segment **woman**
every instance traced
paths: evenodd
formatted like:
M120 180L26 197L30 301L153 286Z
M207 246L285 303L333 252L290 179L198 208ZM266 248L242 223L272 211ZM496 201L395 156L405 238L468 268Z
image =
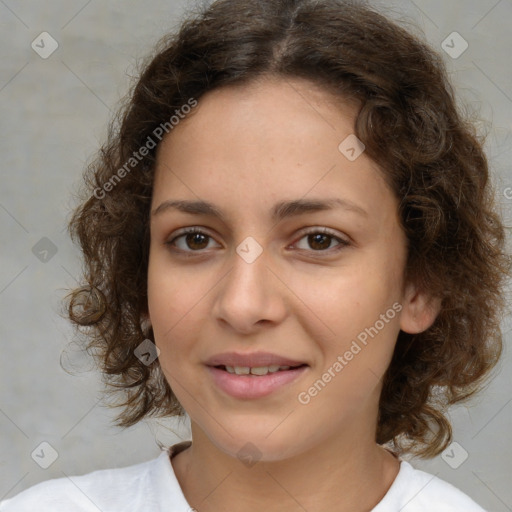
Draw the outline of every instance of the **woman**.
M370 8L349 2L294 0L220 0L182 25L178 34L165 37L147 63L110 137L87 172L84 199L69 225L85 256L84 286L70 294L70 319L81 327L111 386L126 395L116 424L127 427L150 415L189 414L193 439L165 449L157 459L136 465L43 482L0 504L1 512L28 510L207 510L407 511L436 510L476 512L484 509L455 487L410 465L402 455L436 456L450 444L452 434L445 407L473 395L495 365L501 353L502 282L511 265L504 251L504 227L493 208L486 158L472 127L459 113L441 58L415 37Z

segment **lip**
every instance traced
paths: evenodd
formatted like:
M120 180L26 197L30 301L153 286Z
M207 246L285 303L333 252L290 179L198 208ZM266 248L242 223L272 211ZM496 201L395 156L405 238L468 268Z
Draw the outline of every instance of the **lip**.
M243 399L255 399L265 397L282 389L296 380L308 370L309 366L306 362L297 360L267 352L254 352L250 353L230 352L215 355L208 359L205 363L214 383L220 390L234 398ZM263 367L271 365L297 367L270 373L262 376L231 374L218 366L245 367Z
M255 399L265 397L282 389L296 380L308 370L309 366L301 366L297 368L269 373L263 376L231 374L225 370L212 366L208 366L207 369L212 377L214 384L221 390L232 397L239 399Z
M232 352L214 355L205 362L208 367L223 366L254 367L260 367L273 365L284 366L298 366L308 364L304 361L299 361L275 354L267 352L254 352L250 353Z

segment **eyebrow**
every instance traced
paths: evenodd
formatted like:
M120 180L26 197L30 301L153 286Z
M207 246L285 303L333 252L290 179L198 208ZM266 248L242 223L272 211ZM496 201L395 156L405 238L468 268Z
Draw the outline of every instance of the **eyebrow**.
M285 218L301 215L302 214L337 209L341 208L359 214L368 218L368 214L364 209L352 202L341 198L331 198L329 199L300 199L280 202L275 204L271 211L271 217L273 221L279 221ZM165 200L150 214L154 217L170 210L177 210L185 213L199 215L206 215L218 218L222 221L227 222L225 216L220 209L211 203L199 200L198 201L184 200Z

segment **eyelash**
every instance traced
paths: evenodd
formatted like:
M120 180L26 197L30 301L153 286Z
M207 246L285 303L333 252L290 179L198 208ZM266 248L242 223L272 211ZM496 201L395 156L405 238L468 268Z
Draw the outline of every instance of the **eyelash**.
M335 253L350 245L350 242L337 236L333 232L326 228L313 228L303 233L299 241L309 235L316 234L323 234L339 242L338 246L323 250L312 250L307 252L322 253L328 253L330 254ZM180 238L190 234L200 234L204 235L210 239L214 238L207 233L196 227L186 228L164 244L173 247L173 251L184 253L189 257L193 257L195 253L201 253L205 250L191 250L185 251L182 249L174 249L174 242ZM298 249L302 251L308 251L305 249Z

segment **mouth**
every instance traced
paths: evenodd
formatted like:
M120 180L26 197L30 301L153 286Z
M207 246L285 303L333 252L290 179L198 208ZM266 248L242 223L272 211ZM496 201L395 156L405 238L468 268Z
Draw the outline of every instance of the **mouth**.
M208 359L205 364L214 385L221 393L237 399L245 400L262 398L269 395L278 396L304 375L309 370L310 365L300 360L292 359L288 357L268 352L227 352L215 355Z
M215 387L223 394L239 400L251 400L260 399L270 395L276 396L288 389L309 370L310 365L302 362L273 354L261 353L227 353L212 357L206 362L206 366Z
M204 362L208 366L218 368L233 373L246 375L253 372L250 371L256 368L256 373L261 370L267 369L271 372L275 372L279 371L283 368L288 367L287 369L306 365L305 360L298 360L272 353L259 351L257 352L241 352L227 352L218 354L211 357ZM241 370L240 373L235 370Z
M213 367L233 375L261 377L270 374L274 374L280 372L291 372L309 365L305 364L289 365L279 365L257 366L252 367L246 366L217 365Z

